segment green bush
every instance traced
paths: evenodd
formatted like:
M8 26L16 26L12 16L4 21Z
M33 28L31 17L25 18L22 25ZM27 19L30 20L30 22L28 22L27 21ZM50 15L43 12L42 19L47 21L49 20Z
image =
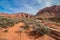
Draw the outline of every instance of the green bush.
M27 26L22 27L24 30L28 29L29 30L31 28L34 30L30 31L30 33L29 34L33 34L33 35L35 34L35 35L44 35L47 34L50 31L47 26L44 25L42 23L39 22L36 22L40 20L34 20L34 19L25 20L25 25L27 25ZM31 27L30 25L32 25ZM29 28L29 29L28 29Z
M7 28L5 31L4 29L4 32L8 32Z
M7 18L3 17L0 17L0 27L3 28L7 28L8 26L12 26L18 22L18 20L14 19Z
M48 18L48 20L55 22L60 23L60 17L55 16L57 17Z

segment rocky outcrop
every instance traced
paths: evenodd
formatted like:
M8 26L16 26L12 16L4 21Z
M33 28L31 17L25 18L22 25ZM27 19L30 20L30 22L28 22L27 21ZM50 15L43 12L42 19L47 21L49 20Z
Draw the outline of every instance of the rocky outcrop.
M10 14L4 13L0 13L0 16L3 16L9 18L18 18L16 19L23 18L32 18L34 16L26 13L16 13Z
M60 5L53 5L55 6L47 7L39 11L35 16L39 17L46 18L57 16L60 16Z
M14 13L16 14L11 14L14 15L16 17L28 18L32 18L33 15L32 15L25 13Z

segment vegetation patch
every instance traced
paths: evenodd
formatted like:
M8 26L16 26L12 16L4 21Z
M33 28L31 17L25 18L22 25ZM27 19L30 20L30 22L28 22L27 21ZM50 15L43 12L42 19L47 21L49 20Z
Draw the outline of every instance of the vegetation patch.
M18 23L18 20L9 18L7 18L0 16L0 28L8 28L6 27L12 26L17 23Z
M53 18L48 18L48 20L50 20L54 22L60 23L60 17L51 17Z
M35 36L33 37L38 36L39 37L44 35L48 33L49 32L51 31L48 29L48 26L46 26L39 22L39 20L35 19L36 20L32 19L28 19L30 20L24 20L25 22L25 26L20 27L21 30L19 31L22 31L27 30L25 31L29 30L30 32L28 32L29 37L30 36ZM30 29L31 29L32 30L30 30Z
M4 32L8 32L7 28L5 31L4 29Z

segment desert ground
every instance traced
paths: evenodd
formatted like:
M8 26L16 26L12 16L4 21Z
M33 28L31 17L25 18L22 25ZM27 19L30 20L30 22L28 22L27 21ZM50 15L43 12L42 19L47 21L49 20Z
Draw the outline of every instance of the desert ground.
M20 27L21 26L25 24L22 22L20 22L16 24L12 27L8 28L7 27L8 32L5 32L3 31L7 29L0 29L0 40L35 40L34 37L31 37L29 36L25 33L23 32L20 36L20 32L18 32ZM37 40L56 40L56 39L48 35L43 35L45 36L42 36L36 39ZM59 29L60 26L57 26L53 24L49 24L47 25L55 27ZM45 24L47 24L46 22Z

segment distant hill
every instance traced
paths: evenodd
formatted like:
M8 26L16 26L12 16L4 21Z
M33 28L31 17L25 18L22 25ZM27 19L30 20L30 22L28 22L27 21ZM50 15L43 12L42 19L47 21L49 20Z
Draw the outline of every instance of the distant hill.
M60 16L60 5L53 5L55 6L47 7L39 11L35 16L35 17L40 18L48 18L53 17Z
M26 13L15 13L11 14L5 13L0 13L0 16L3 16L9 18L17 18L15 19L24 18L32 18L34 16Z

